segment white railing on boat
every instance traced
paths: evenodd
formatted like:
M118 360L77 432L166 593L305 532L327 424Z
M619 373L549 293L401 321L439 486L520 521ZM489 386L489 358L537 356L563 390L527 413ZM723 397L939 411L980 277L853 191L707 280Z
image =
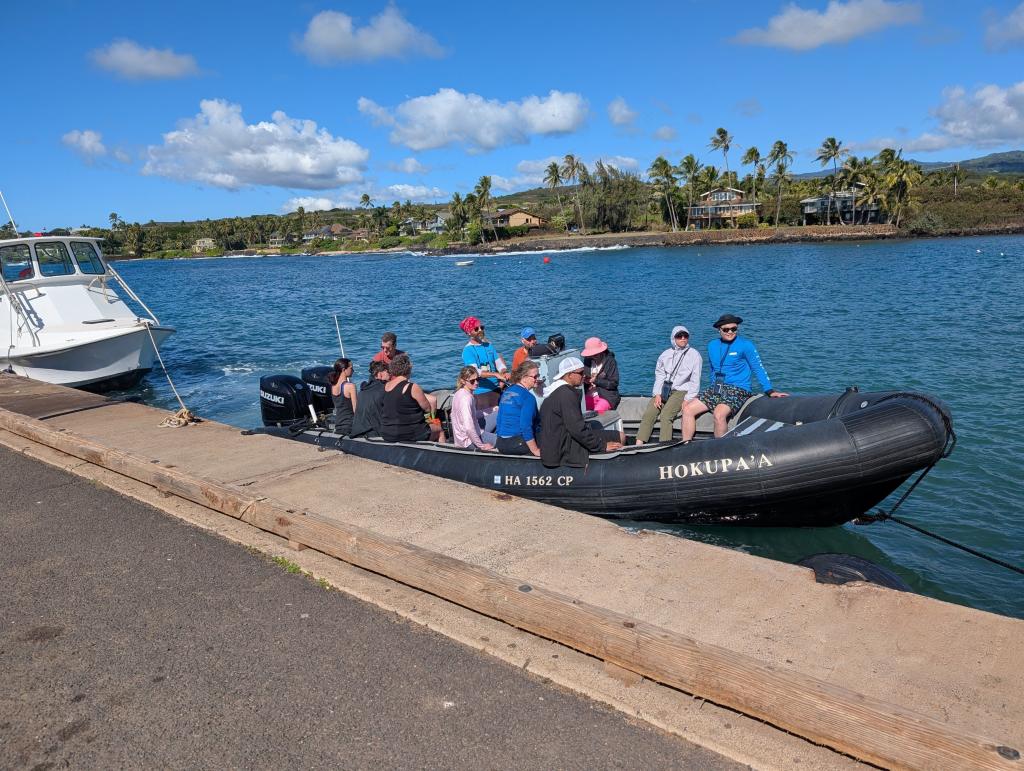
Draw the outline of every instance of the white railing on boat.
M107 271L115 278L131 299L132 299L142 307L156 325L160 324L159 320L155 315L134 291L118 272L109 263L105 263ZM102 274L89 283L89 289L98 278L103 289L106 290L106 274Z
M26 328L29 332L34 346L41 345L36 331L29 317L28 310L24 305L23 299L20 293L16 293L12 291L8 283L0 272L0 287L7 298L19 319L19 329ZM13 333L12 336L12 345L14 338Z

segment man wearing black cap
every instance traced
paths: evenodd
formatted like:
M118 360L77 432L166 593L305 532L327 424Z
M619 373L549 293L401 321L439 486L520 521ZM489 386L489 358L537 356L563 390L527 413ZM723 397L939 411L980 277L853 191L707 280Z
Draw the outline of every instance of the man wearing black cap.
M766 395L770 397L785 397L789 394L774 390L754 344L749 340L738 335L738 328L743 318L730 314L724 314L712 326L719 330L720 338L710 342L708 348L711 382L694 400L687 402L684 408L682 422L682 437L684 441L691 439L696 431L696 418L705 412L712 411L714 420L714 434L717 439L726 433L728 418L740 409L753 394L750 389L752 375L756 375Z

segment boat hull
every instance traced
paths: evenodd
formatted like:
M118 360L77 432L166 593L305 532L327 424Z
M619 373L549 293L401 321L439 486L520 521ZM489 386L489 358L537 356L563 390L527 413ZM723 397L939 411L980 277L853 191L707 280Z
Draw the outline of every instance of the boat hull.
M916 472L934 464L947 452L952 435L950 418L942 404L922 395L901 393L855 394L852 400L847 395L758 400L750 405L749 417L772 424L771 430L730 435L717 439L651 445L593 457L586 468L545 468L537 458L470 451L431 443L386 443L374 440L344 438L323 429L293 430L269 427L260 430L503 493L604 517L673 523L784 526L835 526L865 514Z
M141 324L136 328L114 335L102 337L63 348L37 351L30 349L12 350L9 355L0 355L0 370L9 368L17 374L45 382L72 387L82 387L91 390L106 390L131 387L152 369L158 348L175 331L172 327L150 326L152 339L145 325Z

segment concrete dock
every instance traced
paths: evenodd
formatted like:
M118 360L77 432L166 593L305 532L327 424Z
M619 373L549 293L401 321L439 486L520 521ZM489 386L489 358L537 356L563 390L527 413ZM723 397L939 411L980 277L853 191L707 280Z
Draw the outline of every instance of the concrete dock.
M885 766L1024 768L1024 622L905 593L864 585L822 585L805 569L658 533L633 533L599 519L272 437L243 435L238 429L211 422L180 428L159 428L167 412L7 376L0 376L0 443L173 509L180 493L196 522L244 541L240 528L256 527L299 549L295 560L311 556L333 571L340 564L316 549L408 584L401 591L427 590L435 619L454 612L459 622L420 620L468 644L498 655L491 635L464 631L495 620L473 617L472 609L543 637L534 650L551 650L551 639L582 652L565 671L553 671L548 656L531 656L523 666L742 762L761 767L791 767L796 761L837 768L851 765L848 755ZM587 655L607 660L602 676L585 674ZM578 608L587 613L567 627L559 617ZM372 599L383 584L350 591ZM705 706L693 696L710 699L737 711ZM543 600L548 619L529 615ZM409 571L414 560L437 569ZM350 582L378 581L359 573ZM446 608L445 597L462 608Z

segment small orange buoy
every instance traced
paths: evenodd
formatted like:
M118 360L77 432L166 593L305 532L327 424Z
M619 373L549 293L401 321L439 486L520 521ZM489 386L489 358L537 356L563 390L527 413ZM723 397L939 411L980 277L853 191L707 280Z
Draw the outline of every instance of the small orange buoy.
M543 263L546 264L550 264L551 260L550 257L546 256L543 259Z

